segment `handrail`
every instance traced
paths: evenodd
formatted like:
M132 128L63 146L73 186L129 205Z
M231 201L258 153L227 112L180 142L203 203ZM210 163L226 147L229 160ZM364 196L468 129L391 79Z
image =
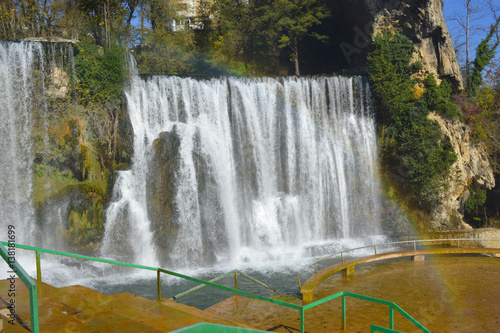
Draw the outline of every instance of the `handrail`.
M371 325L370 332L371 333L381 332L384 333L405 333L403 332L397 331L395 330L382 327L375 325Z
M19 277L29 290L30 308L31 332L34 333L39 333L38 301L37 290L37 286L36 284L20 264L15 260L8 260L13 257L9 255L4 243L3 241L0 247L0 255L10 267L15 274ZM15 246L17 247L17 243Z
M224 286L200 279L160 268L133 264L106 259L98 258L87 256L40 248L18 244L16 244L16 248L30 250L36 252L37 266L37 279L41 282L40 252L93 261L119 265L148 270L157 271L158 287L158 300L161 301L161 290L160 277L161 273L167 274L173 276L236 294L252 298L293 309L298 310L300 317L300 332L305 333L305 311L328 301L341 297L342 305L342 327L345 331L347 325L346 316L346 297L351 297L373 302L389 305L390 309L389 317L390 329L394 329L394 318L393 311L395 309L423 332L430 333L427 329L393 302L343 291L316 301L307 305L300 305L264 296L258 295L234 288ZM36 327L38 327L38 315L37 308L31 308L32 323L36 322ZM35 286L35 296L36 294L36 284L32 281ZM24 272L25 275L29 277L28 273ZM0 243L7 244L5 241Z
M374 249L374 254L377 255L377 247L401 244L406 243L412 243L415 251L417 247L417 243L430 242L438 242L453 241L457 241L457 247L460 247L460 241L474 241L478 242L485 241L500 241L500 239L494 239L472 238L451 238L447 239L432 239L410 240L393 242L378 244L370 245L349 249L331 254L327 256L321 258L315 261L304 268L298 273L297 277L299 284L299 288L303 287L302 286L300 277L302 273L314 266L316 274L318 271L317 264L325 260L331 259L336 256L341 256L341 262L344 262L344 254L355 251L363 249L372 248Z
M262 282L238 270L234 270L224 274L208 281L209 282L216 282L226 277L230 276L234 274L235 283L234 281L235 288L233 288L237 289L238 283L238 274L239 274L254 282L275 293L278 295L285 297L287 296L274 289L273 289ZM170 300L175 300L181 297L185 296L206 286L205 284L200 284L188 290L178 294L170 298Z

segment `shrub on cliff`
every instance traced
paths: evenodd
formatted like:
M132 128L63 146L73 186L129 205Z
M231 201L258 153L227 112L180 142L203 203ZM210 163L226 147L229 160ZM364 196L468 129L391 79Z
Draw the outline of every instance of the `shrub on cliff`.
M380 112L380 121L383 129L381 143L382 147L382 163L388 175L412 200L419 207L429 212L433 209L440 189L445 186L444 179L449 173L449 168L456 160L456 156L448 139L444 137L438 124L427 118L432 110L452 116L457 112L455 106L450 104L447 86L437 86L435 78L430 76L426 83L426 91L423 95L415 94L415 82L412 77L414 67L410 63L414 49L412 42L405 36L399 33L388 32L376 36L373 45L373 49L368 56L368 70L378 108Z
M78 48L78 53L75 58L75 68L77 79L77 96L79 104L86 105L104 105L110 108L115 108L121 101L124 83L126 76L126 70L124 65L125 55L125 49L121 46L117 45L113 45L107 48L102 48L96 45L81 43Z

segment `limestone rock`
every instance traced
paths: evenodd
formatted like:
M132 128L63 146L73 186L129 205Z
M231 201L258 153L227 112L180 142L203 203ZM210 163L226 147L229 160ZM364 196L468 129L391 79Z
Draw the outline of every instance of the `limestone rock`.
M492 169L487 158L485 148L482 144L474 143L470 140L470 130L468 126L457 120L453 121L444 118L432 112L428 117L439 124L444 135L448 137L457 156L457 160L450 168L451 172L446 182L449 186L445 191L442 191L439 197L439 203L433 214L434 219L433 226L438 229L448 228L468 229L471 227L463 222L463 206L468 197L469 193L468 188L473 185L487 189L492 189L495 185L495 181Z
M23 39L24 41L41 42L61 43L70 43L75 44L80 42L79 40L75 39L69 39L58 37L29 37Z
M47 89L47 94L49 98L54 99L62 99L66 98L69 90L69 75L61 67L57 66L53 66L48 88Z
M392 0L364 0L366 6L373 16L373 29L375 34L382 31L400 29L415 45L416 51L415 60L420 60L423 65L420 75L425 78L428 73L433 73L443 77L448 77L454 86L455 90L463 90L463 82L450 35L442 12L442 4L441 0L404 0L400 1Z

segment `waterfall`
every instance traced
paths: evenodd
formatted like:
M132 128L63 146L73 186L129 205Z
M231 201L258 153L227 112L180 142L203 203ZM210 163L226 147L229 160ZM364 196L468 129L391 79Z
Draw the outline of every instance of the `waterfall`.
M362 77L260 78L223 77L204 79L158 76L143 78L133 71L126 95L127 108L134 131L134 152L131 169L118 172L111 201L106 210L105 232L101 250L103 256L155 266L190 268L225 263L234 267L242 263L281 262L331 252L333 244L379 234L379 191L375 127L368 84ZM64 231L68 201L44 203L43 213L36 209L36 188L45 192L42 198L50 198L50 184L34 183L37 166L50 165L45 160L50 145L47 133L52 101L67 95L64 85L54 82L61 78L61 69L72 70L72 47L32 42L0 42L0 155L0 227L5 232L10 224L16 226L16 242L65 251Z
M64 63L73 60L73 49L70 43L44 44L36 42L10 42L0 41L0 169L0 234L6 235L8 226L13 225L17 243L46 247L53 249L65 249L61 231L65 222L56 203L52 207L52 211L46 207L45 212L37 212L35 208L36 196L34 182L35 165L45 165L45 158L49 154L48 117L50 100L60 97L66 93L67 88L60 88L61 83L57 81L61 74ZM46 183L38 188L45 193L51 193L50 184Z
M0 94L1 98L0 109L0 201L0 225L2 234L6 235L8 225L14 225L18 242L32 243L36 229L33 200L32 167L34 158L33 129L35 121L35 115L32 109L40 102L36 98L44 98L35 94L37 85L43 72L43 53L42 45L38 43L10 43L0 42Z
M126 93L128 110L135 133L132 169L119 172L112 203L108 209L102 252L104 256L131 255L135 261L151 264L167 264L176 267L191 267L223 262L235 263L286 260L292 256L303 256L311 245L379 234L379 184L377 178L377 158L375 124L367 81L361 77L263 78L246 78L226 77L207 79L184 78L171 76L154 76L144 79L134 73ZM154 199L173 206L169 220L155 218ZM171 183L171 197L151 192L151 185L164 187ZM155 178L159 164L168 164L169 178ZM158 225L171 231L169 236L160 239ZM160 146L168 147L168 156L158 152Z

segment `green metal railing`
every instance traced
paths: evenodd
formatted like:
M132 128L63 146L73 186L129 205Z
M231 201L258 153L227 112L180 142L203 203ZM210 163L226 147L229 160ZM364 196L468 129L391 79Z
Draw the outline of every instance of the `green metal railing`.
M3 241L0 247L0 254L1 256L9 266L12 270L21 280L26 286L29 290L30 308L31 330L32 333L39 333L38 301L37 290L37 285L33 280L23 268L16 260L8 260L13 257L9 256L7 249L3 246L9 244Z
M339 257L342 264L345 260L345 255L352 252L364 249L373 249L373 255L381 254L380 249L381 247L396 246L400 246L403 244L407 244L415 250L417 250L419 243L421 246L425 243L432 243L443 242L451 244L456 242L456 246L459 247L463 246L467 242L471 242L480 243L484 241L488 241L499 242L495 244L500 244L500 239L491 239L469 238L451 238L449 239L433 239L413 240L409 240L394 242L385 243L381 244L369 245L361 247L349 249L331 254L321 258L310 264L304 268L298 273L297 277L300 289L302 286L301 279L301 275L307 271L311 270L314 266L314 274L318 272L318 264L323 261L332 259L335 257Z
M404 333L402 332L391 329L386 328L375 325L371 325L370 333L382 332L383 333Z
M238 270L234 270L208 281L213 283L223 279L229 276L234 275L234 281L235 289L238 289L238 275L241 275L251 281L281 296L285 297L288 295L283 294L276 290L268 286L262 282ZM199 285L181 293L170 298L170 300L175 300L181 297L185 296L206 286L205 284L199 284Z
M37 279L41 283L41 272L40 253L46 253L86 260L130 267L148 270L157 272L158 301L161 301L161 273L167 274L173 276L197 283L201 285L213 287L225 291L289 308L299 311L300 323L300 332L305 333L305 311L329 301L337 298L341 298L341 313L342 329L346 329L347 325L347 313L346 298L349 297L377 303L384 304L389 306L389 329L394 329L394 310L396 310L424 333L431 333L427 329L397 305L393 302L343 291L329 296L304 306L264 296L257 295L252 293L237 289L237 280L235 280L235 288L228 287L214 283L218 278L214 279L214 282L207 281L175 272L159 268L122 262L111 260L45 249L24 245L16 244L16 248L34 251L36 255ZM35 316L38 327L38 318L37 307L31 308L32 323ZM36 297L36 286L23 269L24 273L35 287L35 293L30 293L30 299L32 294ZM234 271L223 276L224 277L234 274L244 274L240 272ZM176 296L181 297L183 293ZM245 273L244 277L249 277ZM7 244L5 241L0 243ZM198 286L196 290L202 287ZM266 288L272 289L264 285Z

